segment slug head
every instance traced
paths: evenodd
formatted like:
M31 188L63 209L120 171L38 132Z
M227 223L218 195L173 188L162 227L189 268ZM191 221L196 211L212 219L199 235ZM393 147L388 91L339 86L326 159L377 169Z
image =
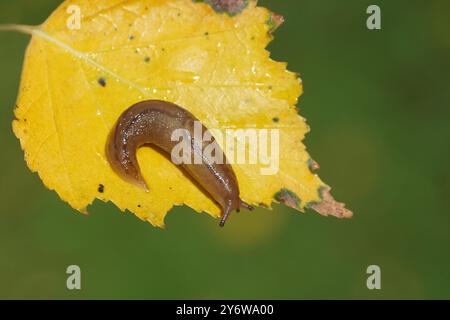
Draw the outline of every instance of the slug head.
M124 180L147 191L150 191L141 173L140 168L136 156L138 145L137 145L131 141L124 139L118 129L119 126L115 126L108 137L108 141L106 145L106 155L109 163L114 172L120 176Z

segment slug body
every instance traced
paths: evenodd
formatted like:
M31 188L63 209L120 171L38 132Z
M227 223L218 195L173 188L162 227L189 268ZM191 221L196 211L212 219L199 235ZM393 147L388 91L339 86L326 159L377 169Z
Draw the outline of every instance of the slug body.
M195 122L200 123L198 119L186 110L175 104L169 102L157 100L148 100L137 103L123 112L111 132L107 143L106 154L109 162L114 171L125 180L147 190L147 185L142 176L136 156L137 149L148 144L154 145L170 155L173 149L179 142L172 140L172 133L178 129L183 129L189 132L192 153L199 149L203 150L206 146L214 142L214 138L207 142L195 140L194 127ZM182 168L222 207L222 218L219 226L223 227L230 213L235 210L239 211L241 206L251 210L253 208L239 198L239 188L236 176L232 168L227 162L224 155L223 164L214 163L205 158L201 151L202 162L198 164L181 164ZM208 131L202 124L202 132Z

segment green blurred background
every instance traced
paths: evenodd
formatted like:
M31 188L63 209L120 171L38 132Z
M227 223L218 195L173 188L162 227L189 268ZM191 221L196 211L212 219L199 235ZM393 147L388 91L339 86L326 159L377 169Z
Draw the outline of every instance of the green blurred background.
M38 177L27 169L19 143L12 132L11 125L24 54L29 38L22 34L0 33L0 285L0 298L147 298L236 299L245 298L291 299L310 298L450 298L450 160L450 1L399 1L267 0L259 3L285 16L286 22L276 33L276 39L270 46L274 60L289 61L289 69L301 73L305 89L299 105L313 131L307 135L306 143L311 154L321 165L320 176L333 187L335 197L345 202L355 213L354 219L346 221L323 217L310 211L303 215L278 205L271 211L260 209L235 215L225 229L218 229L217 221L204 214L196 214L188 208L175 208L166 219L168 231L156 229L129 214L121 214L113 205L97 202L91 207L89 216L80 215L43 186ZM16 0L0 3L0 23L39 24L58 6L59 0ZM82 268L82 291L69 291L66 287L66 267L73 263ZM382 9L382 31L369 31L366 27L366 7L377 3ZM382 272L382 290L369 291L366 286L366 267L372 264L380 265Z

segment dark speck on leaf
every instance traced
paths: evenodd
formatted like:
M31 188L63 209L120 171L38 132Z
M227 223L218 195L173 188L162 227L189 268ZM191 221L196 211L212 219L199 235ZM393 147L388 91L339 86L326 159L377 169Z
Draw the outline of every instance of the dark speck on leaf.
M137 207L141 208L141 205L139 204L138 203Z
M149 63L150 61L150 57L146 56L144 59L145 63Z
M272 120L273 122L278 123L279 122L279 118L278 117L274 117Z
M98 192L101 193L105 192L104 191L104 185L103 184L99 184L98 188Z
M135 37L132 35L131 34L128 38L129 40L133 40Z
M103 87L107 86L106 85L106 79L102 77L98 79L98 84L102 86Z
M205 32L204 35L207 36L209 35L209 32Z

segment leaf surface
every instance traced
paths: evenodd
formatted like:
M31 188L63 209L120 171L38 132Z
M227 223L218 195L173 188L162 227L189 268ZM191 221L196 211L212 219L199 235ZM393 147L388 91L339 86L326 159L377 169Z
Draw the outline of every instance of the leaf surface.
M143 175L151 190L147 192L124 181L113 172L106 159L105 148L108 135L121 113L134 103L148 99L159 99L173 102L189 110L207 127L222 130L243 128L280 129L280 156L278 174L261 176L261 164L233 164L238 179L242 199L249 203L270 207L273 201L283 202L300 210L311 206L321 213L345 217L351 214L329 195L329 189L311 169L313 163L302 142L309 128L296 109L297 99L302 92L301 80L293 73L286 70L286 63L271 61L266 47L272 38L271 34L276 16L266 9L257 6L255 1L241 1L241 6L228 12L214 6L214 1L166 0L70 0L64 2L41 26L32 30L32 40L27 50L13 128L21 143L29 169L38 173L46 186L54 191L74 208L82 212L96 199L111 201L122 210L128 209L142 219L162 228L166 213L175 205L185 204L199 212L206 212L215 217L220 216L220 208L164 155L151 148L139 148L138 159ZM67 27L68 7L78 5L82 14L80 30L72 30Z

